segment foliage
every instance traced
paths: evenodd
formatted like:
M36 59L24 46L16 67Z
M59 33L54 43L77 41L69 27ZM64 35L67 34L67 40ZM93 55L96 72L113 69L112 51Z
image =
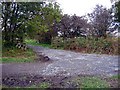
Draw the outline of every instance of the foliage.
M63 48L64 46L63 38L57 37L53 39L52 40L51 46L57 49L58 48Z
M115 75L110 78L116 79L120 79L120 74L116 75Z
M96 6L93 12L87 15L89 16L92 27L92 29L91 33L92 31L94 36L103 37L107 37L106 31L109 31L109 28L112 22L112 17L111 10L110 10L106 8L101 5L96 5Z
M74 15L72 16L65 14L62 18L59 23L56 23L55 22L54 27L53 29L58 31L60 33L60 37L61 36L65 39L66 38L70 38L77 37L82 35L83 32L84 34L87 30L88 22L87 24L87 19L86 19L83 17L78 16Z
M30 62L34 61L35 57L36 59L36 54L30 49L29 49L25 51L20 49L14 48L3 48L2 56L2 60L3 64L5 62Z
M29 3L25 2L3 2L1 3L2 9L2 27L2 31L3 45L7 47L15 46L15 45L17 42L16 38L20 40L22 43L25 36L25 35L29 35L32 38L36 33L38 34L42 32L44 32L44 33L49 31L51 33L47 33L47 35L50 34L50 38L49 36L50 39L56 32L55 33L52 29L52 26L54 23L59 21L60 19L61 14L61 10L59 9L59 5L56 4L58 3L50 3L48 4L44 2L33 2ZM49 37L45 37L46 35L45 33L44 37L47 38Z
M2 19L1 17L2 25L2 33L3 45L7 47L15 46L16 42L16 38L19 38L21 43L22 41L23 43L24 34L25 36L26 31L25 26L26 28L25 24L28 20L33 18L34 16L35 15L39 13L41 8L44 3L40 2L39 3L37 2L30 3L24 2L1 2L2 11L1 15L2 13Z
M68 39L62 40L64 39L59 37L55 38L52 40L52 44L51 44L53 48L61 48L69 50L72 50L80 52L91 53L107 54L119 54L118 49L118 40L113 38L109 38L111 37L105 39L101 37L102 38L89 37L83 38L85 37L70 38L66 38Z
M31 45L37 46L41 46L49 48L51 48L51 46L52 45L43 43L39 43L35 40L31 39L25 39L25 43Z
M119 1L115 3L116 13L115 11L115 16L118 22L120 22L120 1L118 0Z
M32 37L39 41L41 44L41 42L44 43L51 43L51 38L57 35L57 31L52 29L54 23L56 23L60 21L61 17L61 11L58 4L56 3L51 3L47 4L43 7L41 11L43 13L36 15L32 20L28 20L30 21L26 23L28 27L27 26L28 31L28 35L32 38ZM29 30L31 31L29 34Z
M108 88L109 86L107 82L103 80L99 79L101 78L95 77L83 77L79 79L76 81L80 84L81 82L80 88Z
M40 84L39 88L49 88L50 86L50 84L48 83L44 82Z

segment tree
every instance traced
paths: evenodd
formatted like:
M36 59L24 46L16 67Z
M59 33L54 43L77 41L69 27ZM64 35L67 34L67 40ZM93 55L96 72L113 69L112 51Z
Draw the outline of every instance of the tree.
M91 14L88 14L89 17L92 25L94 29L93 28L94 31L92 32L95 32L96 36L101 37L106 37L107 36L106 31L108 31L110 26L112 22L112 18L111 11L110 10L105 8L101 5L96 5L96 6L94 10Z
M46 4L43 2L34 2L30 3L24 2L1 2L2 10L2 16L1 21L2 19L2 35L3 45L8 47L15 46L16 42L17 42L16 38L20 40L20 42L23 42L23 38L26 31L25 28L26 27L25 24L27 21L33 18L35 18L33 17L41 12L41 7L42 7Z
M60 22L55 24L54 25L54 30L56 30L60 33L63 38L72 38L82 36L83 33L85 33L88 25L86 24L88 24L86 19L85 19L82 17L81 17L74 15L72 16L65 14L62 18Z
M120 22L120 1L116 1L118 2L115 2L115 13L116 21Z
M28 31L31 30L31 32L27 34L31 37L34 38L37 36L37 38L36 38L39 42L46 43L51 43L52 36L53 37L57 35L57 31L55 30L53 30L53 25L58 22L60 21L62 14L61 9L60 9L58 4L56 2L54 3L50 3L46 4L43 8L42 6L41 12L43 12L37 15L31 20L30 19L28 23L27 21L27 24L28 28L27 26ZM31 33L32 31L32 35Z
M85 36L83 35L87 33L88 23L87 21L89 21L82 16L83 17L81 17L74 15L72 17L71 15L72 23L71 29L74 30L70 33L72 33L72 37Z

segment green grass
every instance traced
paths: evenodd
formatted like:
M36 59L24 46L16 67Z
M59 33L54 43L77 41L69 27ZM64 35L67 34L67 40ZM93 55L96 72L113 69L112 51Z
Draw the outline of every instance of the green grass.
M113 79L120 79L120 74L112 76Z
M12 58L6 57L8 58L3 58L2 61L2 63L6 63L17 62L17 63L24 62L32 62L34 60L31 58Z
M49 85L51 84L44 82L42 83L37 87L42 88L49 88L51 86Z
M51 48L51 45L50 44L38 43L37 44L36 40L30 39L26 39L25 42L26 43L30 45L39 46L48 47L46 48Z
M1 57L0 62L5 63L9 63L14 62L18 63L23 62L33 62L36 57L36 55L33 51L32 49L28 49L25 51L20 49L14 48L13 49L9 48L3 48L2 55L2 59Z
M88 76L87 78L83 78L82 86L80 87L85 88L107 88L108 87L107 82L95 77L89 78Z
M91 89L98 88L109 88L109 87L108 83L104 80L99 79L101 78L95 77L80 77L82 78L77 78L74 82L78 84L80 86L78 87L84 89L88 89L93 88Z
M44 82L41 83L37 85L32 85L28 87L25 88L40 88L40 90L44 90L50 87L50 83Z

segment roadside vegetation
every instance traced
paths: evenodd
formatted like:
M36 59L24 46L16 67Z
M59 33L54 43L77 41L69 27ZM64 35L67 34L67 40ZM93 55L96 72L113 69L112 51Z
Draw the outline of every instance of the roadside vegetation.
M120 74L116 75L115 75L110 78L120 79Z
M27 88L40 88L41 90L45 90L49 88L50 88L51 85L49 84L51 83L43 82L41 83L40 83L37 85L32 85L29 87L24 87Z
M105 89L110 88L117 88L118 84L118 79L112 78L113 77L105 78L94 76L77 76L79 77L68 78L64 80L61 79L60 81L56 82L55 82L54 78L53 81L49 82L50 78L46 78L47 81L42 81L41 83L41 79L40 82L36 83L34 81L34 84L31 80L32 84L28 85L30 84L25 84L27 85L22 87L28 89L32 88L30 89L34 88L43 89L41 90L52 88L66 88L64 87L70 88L68 87L74 88L78 88L82 90L91 89L96 89L105 88L103 89L107 88ZM15 87L17 86L11 85L12 86L3 85L2 88L15 88L20 89L21 87L19 86ZM22 83L17 83L20 85L22 85ZM39 80L41 78L37 79ZM28 81L27 78L26 81Z
M72 38L64 39L61 37L56 37L52 39L51 44L42 43L38 43L37 40L33 39L35 40L31 39L26 39L25 42L27 44L36 46L40 46L49 48L60 49L75 51L77 52L88 53L104 54L115 55L119 55L120 53L118 51L118 44L119 46L118 39L120 38L117 38L109 37L105 39L101 37L101 38L88 37L84 38L86 37L82 37Z
M32 49L30 49L24 50L16 48L3 48L2 51L2 60L1 58L2 62L3 63L7 63L14 62L18 63L19 61L19 63L22 62L33 62L36 57L35 51L34 53Z
M38 46L40 46L48 48L52 48L50 44L42 43L37 42L37 40L33 39L25 39L25 43L29 45Z
M101 38L88 37L84 38L86 37L82 37L72 38L64 39L60 37L57 37L53 39L52 42L51 47L52 45L52 47L57 49L58 48L62 48L66 50L71 50L84 53L90 53L105 54L116 55L120 54L118 51L118 47L119 43L118 42L118 38L114 38L110 37L106 38L105 39L101 37Z
M84 88L82 89L89 88L94 88L92 89L97 88L109 88L109 87L108 83L104 80L99 79L101 78L95 77L83 77L78 79L77 78L76 83L78 83L80 85L79 88Z
M32 90L30 89L34 90L32 89L37 89L37 88L41 90L45 90L51 87L51 84L47 82L42 82L37 84L24 87L22 87L22 88L27 90ZM0 88L5 88L3 89L7 88L6 89L8 88L11 89L9 88L13 89L12 88L16 90L21 90L21 86L20 88L19 86L16 86L10 87L6 85L0 85Z

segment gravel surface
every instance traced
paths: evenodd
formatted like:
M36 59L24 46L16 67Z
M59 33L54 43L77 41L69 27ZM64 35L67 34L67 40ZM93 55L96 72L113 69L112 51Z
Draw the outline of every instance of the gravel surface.
M71 51L59 50L44 48L37 46L39 47L33 46L28 46L32 48L33 48L36 53L42 52L42 53L46 55L51 59L52 63L51 63L42 71L42 75L54 75L59 73L61 75L65 75L69 76L68 75L72 76L78 74L97 75L95 74L100 75L111 76L117 74L118 74L118 60L119 56L104 55L92 54L87 54L72 52Z
M39 57L41 54L41 53L45 56L47 56L51 59L47 61L36 59L36 61L31 63L8 63L0 64L0 68L2 68L2 72L0 74L0 78L2 74L2 82L4 85L11 86L15 86L24 87L28 86L42 82L47 82L53 84L50 86L55 87L61 87L75 88L76 86L75 84L70 82L68 85L65 81L66 80L70 80L72 76L73 77L77 77L82 75L84 76L88 75L93 76L101 76L106 77L109 79L106 79L110 84L111 87L117 87L117 80L110 79L109 77L113 75L117 75L119 70L118 65L118 58L119 56L104 55L92 54L87 54L72 52L70 51L60 50L45 48L38 46L33 46L29 45L29 47L33 49Z
M119 70L118 69L118 56L105 55L91 54L86 54L73 52L69 51L61 50L51 49L45 48L38 46L33 46L29 45L30 49L31 48L39 55L41 52L50 58L50 60L45 62L38 61L33 63L12 63L0 64L1 67L2 65L2 75L17 74L23 74L25 73L29 74L44 75L52 76L56 75L73 76L81 74L93 75L108 76L117 75Z

